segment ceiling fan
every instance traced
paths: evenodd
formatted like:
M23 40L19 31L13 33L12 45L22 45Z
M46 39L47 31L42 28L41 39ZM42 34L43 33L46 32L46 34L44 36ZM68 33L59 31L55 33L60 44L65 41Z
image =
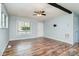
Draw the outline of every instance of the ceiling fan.
M32 15L41 16L46 16L45 11L43 10L38 10L33 12L35 13Z

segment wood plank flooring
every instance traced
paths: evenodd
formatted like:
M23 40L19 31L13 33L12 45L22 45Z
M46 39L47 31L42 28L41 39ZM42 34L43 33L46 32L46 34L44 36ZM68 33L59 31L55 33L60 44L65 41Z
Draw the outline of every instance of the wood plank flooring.
M35 39L21 40L10 41L6 49L3 54L3 56L78 56L79 54L79 44L76 44L73 46L67 43L62 42L51 39L45 38L37 38ZM10 44L11 47L9 47Z

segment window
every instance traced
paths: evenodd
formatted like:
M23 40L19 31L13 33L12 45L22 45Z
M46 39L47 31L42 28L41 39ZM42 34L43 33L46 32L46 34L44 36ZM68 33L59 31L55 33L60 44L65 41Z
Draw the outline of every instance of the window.
M8 16L2 12L1 15L0 26L0 28L8 28Z
M17 26L18 28L17 27L18 32L23 33L27 33L31 31L31 26L30 22L23 21L19 21Z

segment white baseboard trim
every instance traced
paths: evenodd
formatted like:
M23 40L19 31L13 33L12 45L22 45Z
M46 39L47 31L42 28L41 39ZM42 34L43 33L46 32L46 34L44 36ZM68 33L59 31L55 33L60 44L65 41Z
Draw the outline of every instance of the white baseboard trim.
M18 38L12 39L8 40L10 41L19 40L23 40L27 39L26 40L30 39L34 39L39 38L44 36L38 36L40 37L35 37L27 38L20 39L22 38L18 39L20 38L16 39Z
M44 36L47 38L56 40L67 43L73 45L75 43L72 42L64 41L64 39L62 40L59 39L54 37Z
M5 44L3 47L3 50L0 52L0 56L2 56L7 46L9 41L7 41L6 44L5 43L2 44Z
M45 36L41 36L42 37L43 37L56 40L63 42L69 43L69 44L73 45L75 43L67 41L64 39L63 40L53 37ZM18 39L20 38L16 39L10 39L10 41L19 40L31 39L39 38L40 36L39 37L34 37L28 38Z

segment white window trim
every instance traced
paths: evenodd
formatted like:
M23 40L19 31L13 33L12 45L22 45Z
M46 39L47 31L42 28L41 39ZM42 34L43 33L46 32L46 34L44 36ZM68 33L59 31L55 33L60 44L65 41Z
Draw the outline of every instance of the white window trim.
M17 34L19 35L26 34L30 34L32 31L32 26L31 22L25 21L19 21L16 23L17 27ZM18 30L18 26L19 22L24 22L25 24L25 22L30 24L30 28L31 27L29 31L25 32L27 31L20 31Z
M8 28L8 16L2 12L1 13L0 25L0 28ZM6 15L6 19L5 17Z

